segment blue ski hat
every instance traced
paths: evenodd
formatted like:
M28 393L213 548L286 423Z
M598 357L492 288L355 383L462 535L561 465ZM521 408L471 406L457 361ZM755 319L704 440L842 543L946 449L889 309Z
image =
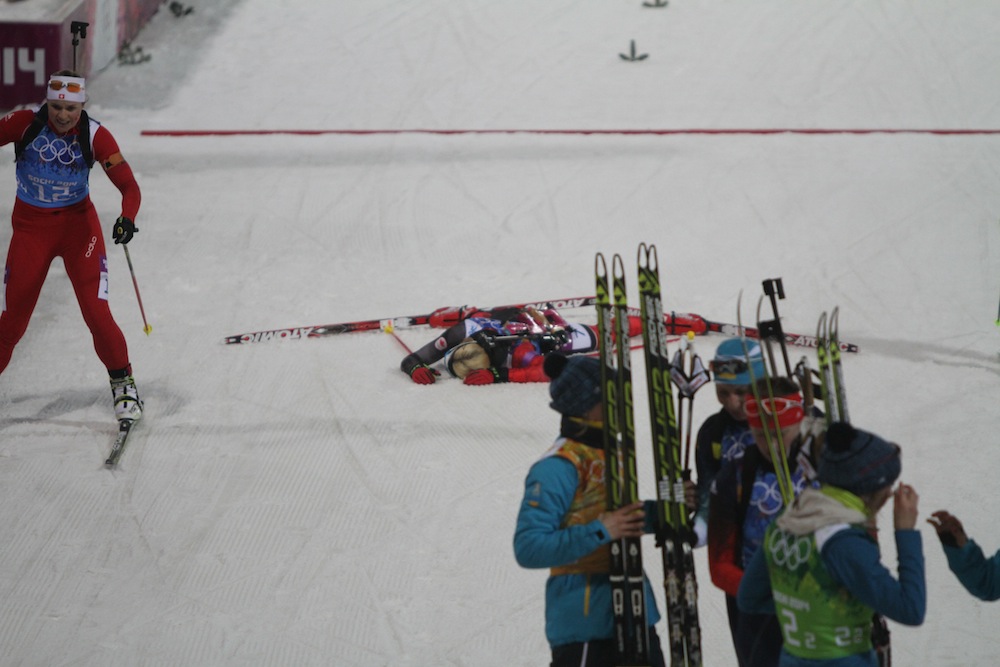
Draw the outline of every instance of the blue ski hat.
M764 377L764 363L761 346L757 341L739 338L733 338L724 341L718 346L714 357L709 364L716 384L737 385L751 385L750 370L752 370L754 379ZM747 357L749 357L751 367L748 370ZM744 350L744 339L746 344L747 355Z
M545 372L551 379L549 391L551 399L550 407L564 415L576 417L582 417L602 400L601 365L597 359L579 355L567 357L554 353L546 356L543 368Z

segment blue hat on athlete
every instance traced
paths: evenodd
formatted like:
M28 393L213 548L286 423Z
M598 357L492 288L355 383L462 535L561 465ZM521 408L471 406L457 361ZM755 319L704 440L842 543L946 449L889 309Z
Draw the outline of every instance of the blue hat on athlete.
M723 341L718 347L714 357L709 364L716 384L739 385L751 385L751 369L754 379L764 377L764 363L761 346L757 341L739 338L733 338ZM748 356L750 363L749 369L747 361ZM744 348L744 341L746 345L746 352Z
M546 356L543 368L545 372L551 379L549 391L552 400L550 404L551 408L567 416L582 417L602 400L601 363L595 358L577 355L568 357L556 353L552 353Z
M856 495L866 495L892 485L901 474L901 462L899 446L871 433L842 422L835 422L827 430L818 468L818 479L822 483L842 488Z

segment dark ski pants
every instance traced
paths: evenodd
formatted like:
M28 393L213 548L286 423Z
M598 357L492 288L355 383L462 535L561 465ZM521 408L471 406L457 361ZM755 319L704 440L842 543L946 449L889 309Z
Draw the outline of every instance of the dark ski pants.
M749 614L741 611L737 623L735 641L741 665L748 667L778 667L783 641L777 617L771 614Z
M611 639L602 639L559 646L552 649L552 661L550 667L616 667L619 663L616 659L615 641ZM654 627L649 626L649 667L664 667L664 659L659 639Z

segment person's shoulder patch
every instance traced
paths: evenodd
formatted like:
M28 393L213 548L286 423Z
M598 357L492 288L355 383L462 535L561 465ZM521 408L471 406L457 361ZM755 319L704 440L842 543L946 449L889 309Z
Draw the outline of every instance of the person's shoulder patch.
M126 161L121 153L122 152L117 152L105 159L102 163L103 167L106 171Z

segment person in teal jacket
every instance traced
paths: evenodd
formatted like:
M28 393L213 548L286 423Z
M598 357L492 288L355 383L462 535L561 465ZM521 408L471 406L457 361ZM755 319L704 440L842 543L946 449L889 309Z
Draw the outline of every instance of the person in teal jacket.
M550 378L551 407L562 415L559 437L546 454L530 468L525 483L525 490L518 515L513 543L516 560L524 568L550 568L545 597L545 631L552 653L551 667L612 667L617 664L610 582L610 542L623 537L638 537L653 530L656 513L652 504L635 503L611 512L607 510L604 469L603 414L600 361L590 357L549 354L543 366ZM664 667L662 650L654 625L661 618L648 580L644 575L644 583L651 667ZM693 484L689 492L691 506L695 504Z
M818 470L819 487L805 489L792 505L767 530L763 544L750 561L736 596L740 610L752 613L776 612L782 625L783 644L780 667L878 667L878 659L871 641L872 614L876 612L905 625L921 625L926 611L926 589L921 538L916 528L918 496L912 487L901 483L894 493L891 487L901 472L900 448L876 435L839 422L828 428ZM898 563L898 581L880 561L878 546L872 535L876 513L892 496L894 500L894 521Z
M995 601L1000 599L1000 551L987 559L982 549L974 540L968 537L961 522L947 511L940 510L932 514L928 520L935 528L944 550L950 570L955 574L961 584L974 596L985 601Z

